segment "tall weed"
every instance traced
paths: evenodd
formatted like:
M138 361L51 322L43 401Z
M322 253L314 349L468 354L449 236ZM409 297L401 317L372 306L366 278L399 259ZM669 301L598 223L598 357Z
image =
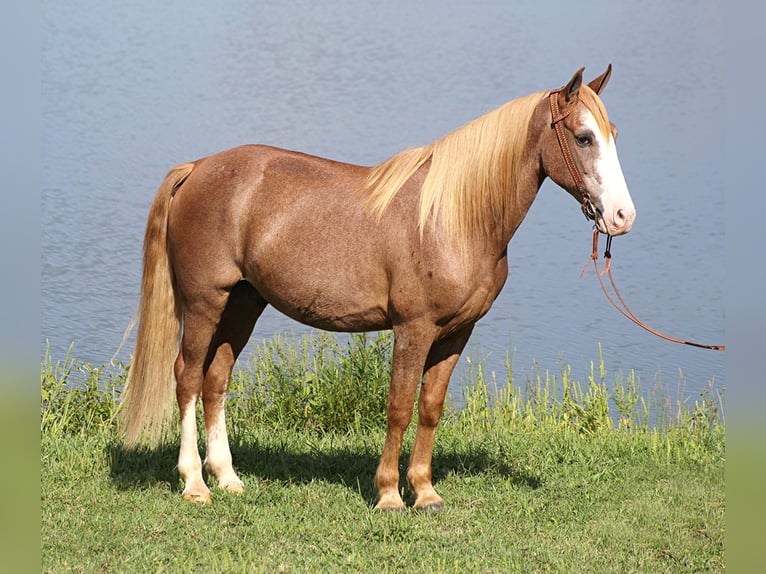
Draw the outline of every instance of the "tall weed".
M100 368L87 363L78 362L71 358L71 346L65 358L54 363L47 348L41 366L41 431L51 436L76 433L83 433L102 426L113 420L117 404L118 390L124 386L126 371L124 365L118 365L117 370L105 366Z
M592 362L583 382L577 379L569 365L554 373L538 368L521 385L515 380L509 363L504 381L498 381L494 372L487 380L482 364L468 359L467 380L455 381L465 395L462 408L446 407L442 424L456 424L467 429L501 427L514 429L555 428L586 436L616 430L627 432L686 432L704 450L709 443L717 443L724 426L722 389L717 389L712 382L697 398L686 397L682 380L673 400L658 383L647 393L633 370L625 378L618 372L610 383L600 348L598 362ZM343 340L330 333L320 332L298 339L278 336L253 346L243 367L237 369L232 378L227 406L227 421L233 439L246 438L252 426L274 426L309 429L322 433L334 431L347 432L385 428L393 339L391 333L353 334ZM47 351L41 363L41 430L48 435L82 433L109 424L113 419L128 367L124 365L98 367L72 359L71 350L63 360L54 361Z
M344 346L334 335L318 332L311 336L304 336L298 344L280 335L255 346L246 367L235 372L230 389L238 419L285 426L306 427L320 431L380 428L385 426L385 410L391 373L391 358L393 339L389 332L382 332L375 335L351 334Z

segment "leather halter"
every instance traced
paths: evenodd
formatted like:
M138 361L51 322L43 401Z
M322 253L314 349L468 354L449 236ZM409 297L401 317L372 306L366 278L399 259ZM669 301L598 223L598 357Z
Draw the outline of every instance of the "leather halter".
M552 120L551 126L555 131L562 153L564 160L571 175L574 181L577 192L581 195L581 208L583 213L587 219L595 221L599 213L592 202L585 186L584 181L575 161L564 132L563 120L572 112L573 108L570 106L561 113L558 103L558 95L565 88L559 88L550 92L549 96Z
M585 187L584 181L572 154L571 149L565 135L563 121L572 111L573 107L569 106L562 113L558 104L558 95L565 88L560 88L550 92L549 97L552 121L551 126L555 131L565 163L575 184L577 192L581 194L581 208L587 219L594 221L593 242L591 258L601 287L608 300L619 312L639 326L659 337L669 341L705 349L716 350L726 350L726 345L707 345L670 336L650 327L638 318L626 304L618 290L611 273L611 244L612 236L607 234L607 246L604 254L606 261L603 271L598 268L598 237L599 233L596 218L601 216L600 211L595 208ZM608 291L602 278L602 273L607 275L615 294L621 305L614 300Z

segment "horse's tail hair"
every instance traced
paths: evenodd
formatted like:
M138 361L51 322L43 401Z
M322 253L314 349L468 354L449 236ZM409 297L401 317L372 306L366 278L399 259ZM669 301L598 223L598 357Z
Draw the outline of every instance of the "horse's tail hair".
M166 434L173 415L173 399L175 392L174 362L178 352L181 329L181 312L175 289L172 267L168 252L167 237L168 216L171 198L195 168L193 162L175 166L168 174L159 189L149 211L144 241L143 270L140 299L137 313L139 320L135 348L118 410L118 430L124 445L130 449L143 444L155 448Z

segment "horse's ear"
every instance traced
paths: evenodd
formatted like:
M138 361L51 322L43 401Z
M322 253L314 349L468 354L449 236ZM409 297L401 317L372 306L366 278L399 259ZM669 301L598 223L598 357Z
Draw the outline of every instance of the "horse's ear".
M575 99L582 84L582 75L585 68L581 67L563 89L561 93L564 98L564 103L568 103Z
M611 62L604 73L587 84L596 94L600 95L604 89L610 78L612 70Z

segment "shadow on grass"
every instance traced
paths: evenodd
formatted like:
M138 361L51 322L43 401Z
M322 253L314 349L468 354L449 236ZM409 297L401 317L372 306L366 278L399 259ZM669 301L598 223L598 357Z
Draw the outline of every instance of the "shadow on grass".
M133 450L127 449L118 443L111 443L106 447L108 458L111 462L110 477L117 488L123 490L145 487L160 483L169 484L171 488L180 490L177 468L178 447L173 445L164 445L152 450L142 448Z
M306 484L318 480L342 485L360 494L372 506L376 501L374 476L381 453L361 446L349 446L313 448L307 443L300 448L285 443L277 444L255 441L248 443L233 443L231 447L235 468L242 477L255 477L259 480L289 484ZM110 477L118 489L140 488L159 483L168 484L173 491L181 493L181 484L177 470L178 445L164 445L156 449L127 450L117 443L108 447L111 462ZM541 479L496 459L487 451L479 447L466 452L443 452L434 454L433 467L433 479L435 486L450 474L466 477L494 474L509 484L535 490L542 485ZM409 452L402 454L400 461L401 480L403 485ZM205 476L209 486L214 484L214 479ZM411 504L413 500L408 491L407 502Z

